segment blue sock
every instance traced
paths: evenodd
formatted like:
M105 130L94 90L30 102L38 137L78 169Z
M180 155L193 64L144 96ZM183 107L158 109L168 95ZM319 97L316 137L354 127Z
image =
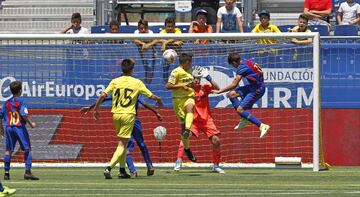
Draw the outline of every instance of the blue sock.
M240 102L238 98L229 98L234 108L236 109L240 106Z
M147 148L147 147L143 141L142 143L138 144L142 153L143 156L148 169L153 168L152 161L151 161L149 152Z
M25 151L24 155L25 165L25 169L26 171L30 171L32 166L32 153L29 151Z
M259 128L261 124L261 123L257 118L247 111L243 111L240 115L242 117L246 119L252 123L258 126Z
M2 183L0 181L0 192L3 192L4 189Z
M11 155L5 154L4 157L4 168L5 172L9 172L10 169Z
M136 167L135 169L132 153L129 151L127 151L126 160L127 165L129 169L130 173L132 173L136 172Z

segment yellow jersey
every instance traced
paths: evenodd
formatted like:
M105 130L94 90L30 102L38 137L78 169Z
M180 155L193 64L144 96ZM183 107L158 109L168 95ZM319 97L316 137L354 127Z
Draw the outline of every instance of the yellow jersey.
M181 34L182 32L179 28L175 28L175 32L173 33L177 34ZM164 29L160 31L160 34L167 34L166 30Z
M111 112L118 114L118 113L123 114L136 114L135 105L137 101L138 94L142 94L148 97L150 97L153 95L151 91L147 89L142 81L131 76L122 76L112 80L108 86L104 91L108 96L112 92L112 108Z
M194 79L189 69L188 71L184 70L180 65L179 67L173 70L172 71L168 80L168 82L174 85L183 84L185 84L192 88L189 90L185 90L181 88L177 88L172 90L172 97L174 98L189 97L193 97L194 95L194 91L192 87L192 86Z
M281 32L277 26L270 24L269 25L267 28L264 28L260 25L262 24L257 24L252 31L252 33L281 33ZM260 39L256 41L259 44L273 44L277 43L277 41L272 39Z

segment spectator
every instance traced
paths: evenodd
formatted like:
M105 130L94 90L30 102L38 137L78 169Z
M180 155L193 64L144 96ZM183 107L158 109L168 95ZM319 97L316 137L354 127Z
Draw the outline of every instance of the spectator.
M298 19L298 25L288 31L293 32L311 32L311 30L307 28L309 18L308 20L308 18L305 14L301 14ZM293 43L298 44L308 44L312 43L312 39L310 38L306 38L302 39L298 38L293 38L292 41Z
M211 25L207 25L207 18L208 14L206 10L202 9L201 9L197 11L196 16L196 21L192 21L192 22L189 29L189 33L212 33L213 31L212 27ZM193 43L198 44L208 44L208 40L204 40L198 39Z
M119 29L119 24L116 20L112 20L112 22L111 20L109 24L110 32L111 33L119 33L120 27Z
M207 24L214 25L216 24L217 17L216 15L219 8L219 4L220 0L194 0L192 5L193 9L192 14L192 19L194 22L197 18L198 9L199 10L206 10L208 14L207 15Z
M161 51L163 52L168 49L173 49L179 53L179 49L182 47L180 46L184 43L180 40L168 39L161 39L157 40L154 40L146 45L146 48L150 48L149 47L159 43L160 45L161 43ZM165 20L165 24L164 29L160 31L160 34L180 34L182 33L180 29L175 27L175 19L170 17ZM165 62L163 66L163 78L166 83L168 80L171 63L173 63L174 62L168 63L170 62Z
M115 20L111 20L109 24L109 32L107 33L114 34L120 33L120 27L119 22ZM123 44L124 42L123 40L119 40L113 39L115 40L111 40L111 41L107 43L116 44Z
M346 0L346 1L341 3L337 14L337 21L339 25L354 25L360 22L360 5L352 0Z
M169 39L161 39L159 40L155 40L148 44L152 46L159 43L160 45L161 43L161 51L163 51L163 52L167 49L171 49L178 50L183 43L183 42L179 40ZM160 31L160 34L167 34L169 33L180 34L182 33L180 29L176 27L175 20L174 18L170 17L165 20L164 29Z
M89 34L89 33L88 29L81 26L81 23L82 21L80 13L73 13L71 19L71 25L65 29L60 33L65 34Z
M332 12L332 1L330 0L305 0L304 3L304 13L309 19L309 25L327 25L329 28L329 32L331 27L329 23L329 19L328 19Z
M219 8L217 14L216 33L222 32L223 33L239 32L243 32L242 18L242 14L238 8L234 6L234 4L236 0L225 0L225 6Z
M261 10L258 14L260 21L260 23L256 25L252 31L252 33L279 33L281 32L276 25L274 25L270 24L270 15L269 11L265 10ZM277 41L272 39L261 39L257 40L257 43L262 44L273 44L277 43Z
M155 49L154 49L152 44L150 43L146 43L146 41L136 40L134 40L134 43L138 46L138 50L144 67L145 74L145 78L144 80L146 84L150 84L152 80L156 61L155 54ZM149 30L148 23L149 22L143 19L140 19L138 23L138 29L133 33L138 34L153 34L153 31ZM145 55L145 51L149 50L150 49L151 49L150 58L146 58Z

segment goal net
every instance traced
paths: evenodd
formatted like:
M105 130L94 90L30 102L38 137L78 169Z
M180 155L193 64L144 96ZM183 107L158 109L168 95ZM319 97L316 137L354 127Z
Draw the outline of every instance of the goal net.
M274 167L275 157L300 157L304 166L311 166L315 171L319 169L319 41L317 33L302 34L296 33L268 34L194 34L172 35L15 35L0 35L0 105L11 96L9 88L10 81L19 80L23 81L23 93L32 118L39 126L34 129L28 128L31 141L34 163L47 165L58 164L65 166L74 165L103 165L110 160L117 144L110 111L111 102L102 104L100 120L95 121L90 113L84 115L79 112L80 108L91 105L112 79L121 75L120 63L123 58L133 58L136 62L134 76L142 80L152 92L162 97L166 107L158 109L164 118L160 123L152 112L143 108L138 109L138 116L142 123L143 134L153 162L159 166L172 166L176 159L180 135L180 127L172 107L171 91L166 90L165 85L171 70L178 66L178 59L173 65L166 64L162 57L161 46L158 45L148 50L142 50L132 42L134 38L146 41L157 39L174 39L183 41L182 45L176 48L177 53L188 52L193 54L193 64L208 68L213 79L223 88L231 83L235 75L235 71L227 62L228 53L235 52L240 53L242 58L257 62L262 68L266 85L266 92L250 112L263 122L272 126L265 138L259 139L259 129L252 124L239 131L233 129L240 119L225 94L209 96L214 121L221 134L221 164L230 167L244 166L259 167ZM204 133L197 138L191 137L190 144L193 152L197 157L199 166L211 164L212 158L212 145ZM153 136L153 129L159 125L167 129L166 139L159 144ZM290 42L294 38L312 38L313 44L299 45ZM23 155L17 146L13 159L14 162L23 162ZM136 164L144 162L138 147L133 150ZM273 39L275 44L257 44L258 39ZM209 44L192 44L197 39L209 39ZM5 141L3 140L0 152L0 157L3 158ZM239 85L248 83L243 80Z

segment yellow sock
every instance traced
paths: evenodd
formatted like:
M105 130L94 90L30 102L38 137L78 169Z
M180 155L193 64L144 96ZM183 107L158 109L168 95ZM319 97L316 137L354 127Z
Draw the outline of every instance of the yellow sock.
M115 152L114 153L109 165L112 169L116 164L117 163L118 163L120 159L120 156L125 155L127 155L123 153L125 153L125 148L122 146L118 146Z
M190 129L192 125L193 121L194 115L193 113L187 113L185 119L185 127L186 129Z
M190 142L189 138L186 138L182 137L182 141L185 149L188 149L190 146Z
M126 152L125 150L121 156L120 155L119 162L120 168L125 168L126 166L125 167L126 159Z

